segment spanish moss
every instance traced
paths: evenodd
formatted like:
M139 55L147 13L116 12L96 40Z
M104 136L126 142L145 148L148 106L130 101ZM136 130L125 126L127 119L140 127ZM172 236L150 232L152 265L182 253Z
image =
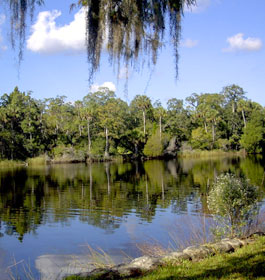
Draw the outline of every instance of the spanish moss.
M155 65L157 61L158 53L164 43L164 37L166 28L170 31L170 36L174 49L176 72L176 78L178 74L178 46L180 37L181 23L184 7L195 5L196 0L85 0L80 0L72 6L78 5L86 10L86 35L87 53L89 68L89 81L91 82L95 74L99 69L101 54L106 49L109 55L110 65L117 66L119 71L121 63L127 67L136 67L139 63L142 64L147 56L149 65ZM44 4L44 0L4 0L9 6L11 13L10 17L11 29L11 40L14 48L18 38L19 58L21 62L25 40L25 34L27 18L33 16L35 6Z

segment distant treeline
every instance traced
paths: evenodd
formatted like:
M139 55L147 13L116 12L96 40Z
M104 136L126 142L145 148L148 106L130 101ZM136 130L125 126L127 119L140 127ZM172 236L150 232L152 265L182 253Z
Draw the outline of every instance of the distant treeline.
M235 84L223 88L222 93L206 93L198 94L194 93L184 101L174 98L168 100L166 109L159 100L152 103L151 99L144 95L136 95L130 104L116 97L115 93L106 88L101 88L96 92L90 93L84 97L82 101L71 103L65 101L65 96L40 100L36 100L28 93L20 92L17 86L12 93L2 95L0 99L0 159L24 159L45 155L50 158L62 158L80 161L90 158L102 159L112 156L134 157L135 158L144 156L149 157L174 156L179 151L198 149L203 150L210 150L219 149L225 151L244 149L247 153L259 153L264 152L265 142L265 110L263 106L246 98L244 90Z

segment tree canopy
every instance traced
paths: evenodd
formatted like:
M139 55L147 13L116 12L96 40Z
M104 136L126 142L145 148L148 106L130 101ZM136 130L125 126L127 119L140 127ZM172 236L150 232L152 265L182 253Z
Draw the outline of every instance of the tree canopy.
M170 156L178 151L185 152L193 149L208 150L220 149L225 151L245 149L246 153L260 153L265 151L265 109L257 103L240 96L236 104L237 111L231 111L231 102L226 102L224 93L211 93L193 94L184 101L179 99L173 98L168 101L167 108L164 108L159 100L154 102L146 95L136 95L130 104L116 97L115 93L106 88L101 88L96 92L90 92L82 99L74 103L66 102L64 95L42 100L35 100L30 93L22 92L16 87L12 93L0 95L0 159L24 159L46 155L53 159L84 161L88 159L102 159L111 156L121 156L127 158ZM192 105L187 107L186 102Z
M165 30L169 30L172 43L174 47L176 64L176 76L178 72L178 45L180 36L181 18L185 6L195 5L196 0L79 0L71 5L72 8L76 6L83 7L86 11L86 38L87 52L89 67L89 78L92 79L95 73L99 69L100 63L100 59L103 48L107 48L111 64L117 65L119 71L120 63L124 63L126 67L131 66L135 67L147 58L149 63L155 65L157 60L158 50L163 46L164 40ZM18 40L19 54L19 59L22 60L23 49L25 38L25 32L27 25L27 17L33 18L35 7L44 4L46 0L4 0L3 3L9 5L10 15L12 45L15 46L16 40Z

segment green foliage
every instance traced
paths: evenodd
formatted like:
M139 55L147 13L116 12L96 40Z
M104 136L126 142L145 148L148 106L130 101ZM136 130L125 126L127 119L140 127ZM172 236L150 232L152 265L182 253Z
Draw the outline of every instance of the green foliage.
M100 137L96 138L92 145L91 150L91 155L95 156L98 155L102 155L103 157L105 146L105 139L103 137Z
M237 91L237 86L233 85L234 90L219 94L213 93L193 94L187 98L188 106L185 107L183 101L175 98L170 99L167 104L167 109L163 108L161 102L157 101L152 105L151 99L145 95L136 95L130 105L114 95L116 94L107 88L101 88L96 92L87 94L82 101L77 101L73 104L66 101L65 95L40 101L32 98L30 93L21 92L17 87L9 94L4 94L0 99L0 159L26 160L28 158L35 158L44 154L49 154L56 157L66 155L83 160L88 156L98 157L116 155L130 156L136 158L144 156L154 157L168 154L165 148L165 135L172 139L170 155L175 156L185 142L190 142L192 151L181 151L181 153L200 154L197 150L213 150L217 149L229 152L234 150L239 151L242 147L249 153L260 153L265 150L265 112L262 106L249 100L245 100L241 90ZM62 146L63 153L59 154ZM231 111L232 100L234 105Z
M204 129L201 127L198 128L193 130L192 133L191 138L191 142L192 148L196 149L200 149L204 150L204 149L208 150L210 149L212 145L211 140L212 140L211 135L210 133L206 133Z
M84 149L78 149L69 145L67 146L62 144L60 145L59 145L52 150L51 153L53 156L53 162L84 162L86 159L86 150Z
M240 144L241 144L243 148L245 148L248 153L259 153L261 152L263 147L264 147L265 142L264 137L265 139L265 115L264 111L265 110L261 111L254 112L251 120L246 126L244 129L244 132L241 138Z
M28 164L33 166L44 165L47 163L47 157L44 155L43 155L36 157L27 159L27 162Z
M234 175L230 174L223 174L218 176L210 191L208 195L208 206L211 211L216 215L215 217L221 223L220 228L216 231L221 234L228 233L232 236L238 235L242 234L242 231L246 225L251 223L254 215L256 214L258 198L258 188L250 184L249 180L238 178Z
M148 140L145 146L144 147L144 151L143 149L144 155L146 155L148 157L157 157L162 156L163 152L163 142L160 138L159 132L157 132L151 136Z
M229 149L229 140L225 139L218 139L216 145L218 146L216 147L224 151L228 151Z

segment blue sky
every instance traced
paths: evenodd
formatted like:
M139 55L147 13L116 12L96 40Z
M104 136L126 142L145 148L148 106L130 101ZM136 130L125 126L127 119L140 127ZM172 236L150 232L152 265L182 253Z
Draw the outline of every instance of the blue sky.
M213 93L220 92L224 86L234 83L242 87L247 93L248 98L265 106L264 82L265 72L265 0L259 0L246 0L198 0L198 6L192 11L186 11L182 22L182 40L179 49L180 58L179 63L179 78L175 80L175 71L173 51L171 47L167 45L161 52L157 63L150 78L150 70L146 67L138 72L129 71L129 79L128 96L126 97L124 91L125 76L120 72L121 79L117 82L117 75L109 65L106 52L103 54L100 70L95 77L93 89L104 84L116 88L116 95L129 101L137 94L147 94L153 101L160 99L164 105L171 98L184 99L192 93ZM77 9L69 13L69 7L73 0L56 1L52 0L46 0L46 5L36 10L34 21L29 24L24 54L24 60L21 65L19 77L16 59L16 53L12 50L8 39L9 25L4 9L0 10L0 94L10 93L16 85L23 91L32 91L32 96L40 99L62 95L66 95L69 101L81 100L89 91L88 76L88 67L85 50L83 43L83 24L82 12Z

